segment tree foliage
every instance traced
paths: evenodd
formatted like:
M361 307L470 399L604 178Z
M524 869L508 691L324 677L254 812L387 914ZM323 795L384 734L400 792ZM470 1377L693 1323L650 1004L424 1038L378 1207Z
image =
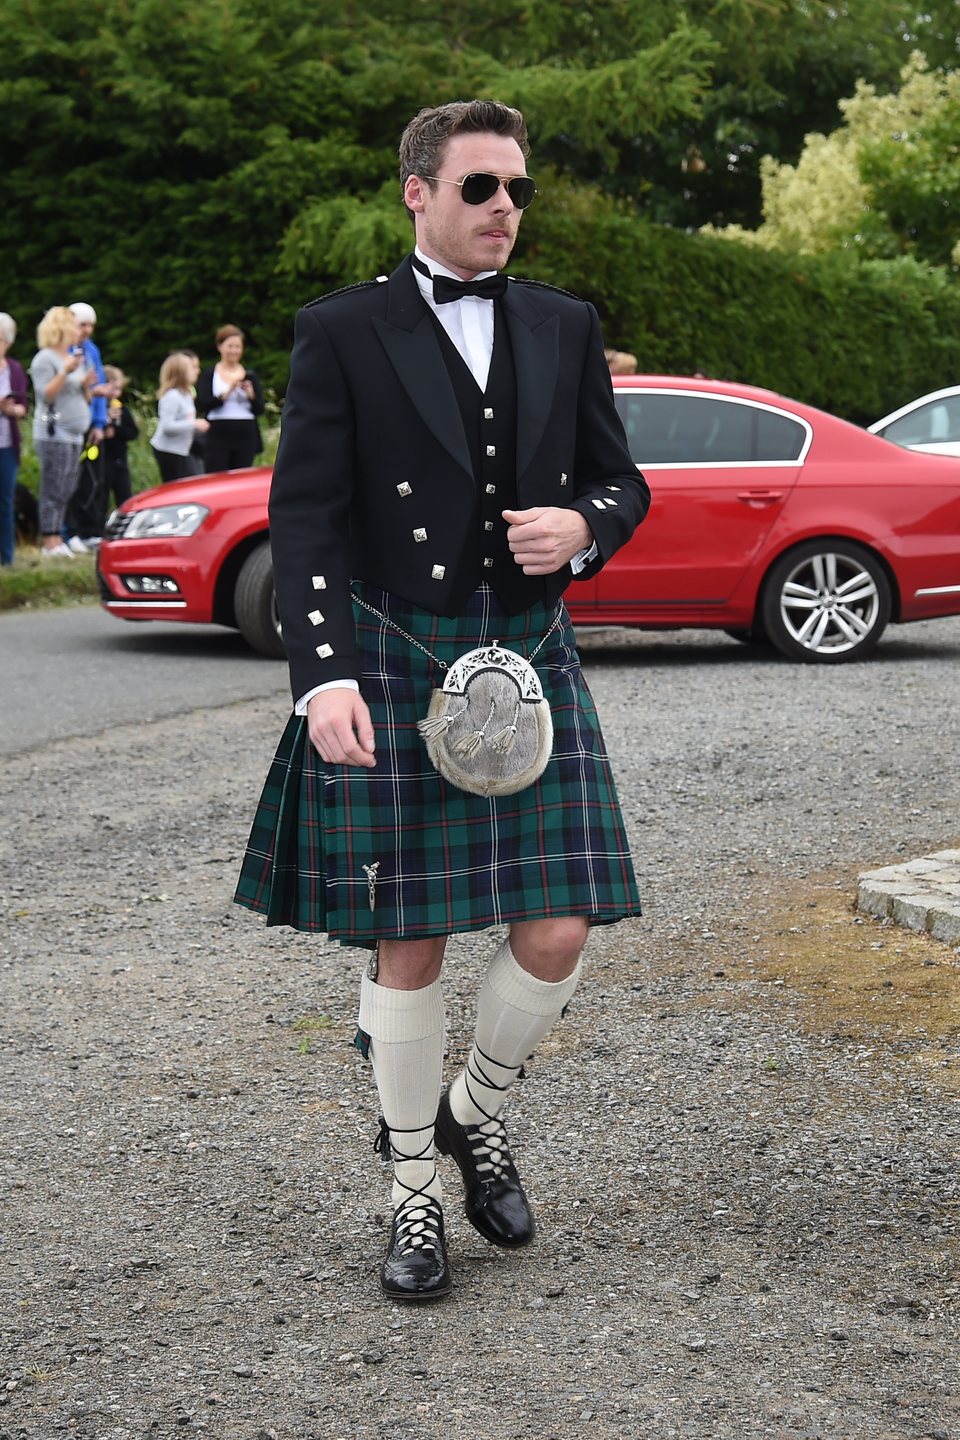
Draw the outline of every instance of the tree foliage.
M188 345L209 356L212 331L227 318L244 325L260 368L276 382L283 375L293 310L309 295L388 267L410 238L395 180L397 140L405 122L423 103L481 93L524 104L545 161L563 126L575 126L584 154L613 161L617 145L694 112L709 82L711 41L663 4L607 0L585 9L541 0L494 0L446 5L427 0L386 0L376 9L348 0L273 0L217 0L208 8L183 0L8 0L0 68L7 157L0 184L5 219L0 244L7 293L2 301L28 331L48 305L82 296L96 303L112 355L135 369L154 371L168 348Z
M936 0L922 18L903 0L687 0L595 0L589 5L550 0L306 0L215 0L207 7L180 0L6 0L0 68L6 158L0 174L2 306L17 317L28 349L30 333L46 306L83 297L98 306L104 352L147 383L170 348L187 345L209 358L215 326L230 319L247 330L251 361L275 385L283 384L294 309L314 294L388 270L411 240L396 181L396 144L404 123L423 104L482 93L521 105L527 115L542 196L525 221L515 267L563 283L587 247L615 234L631 258L592 255L576 274L615 326L642 282L631 259L662 252L642 224L644 216L691 228L705 220L758 217L760 153L795 161L805 131L835 124L837 96L852 93L857 75L878 86L892 83L909 43L948 46L954 0ZM913 168L885 162L880 148L863 157L862 178L891 217L915 209L932 235L945 174L932 158L950 124L947 113Z
M899 88L883 95L872 85L859 81L851 98L839 101L843 122L831 135L809 134L796 166L766 156L761 165L763 188L763 224L753 233L734 227L724 233L762 246L811 253L845 249L872 259L904 255L935 265L960 264L960 72L931 72L924 57L916 53L902 70Z

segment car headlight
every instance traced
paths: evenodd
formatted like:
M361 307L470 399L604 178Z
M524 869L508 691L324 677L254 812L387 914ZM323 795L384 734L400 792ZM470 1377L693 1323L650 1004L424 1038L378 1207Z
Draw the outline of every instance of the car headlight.
M209 513L208 507L196 504L171 504L137 511L132 515L123 535L123 539L140 538L182 537L194 534Z

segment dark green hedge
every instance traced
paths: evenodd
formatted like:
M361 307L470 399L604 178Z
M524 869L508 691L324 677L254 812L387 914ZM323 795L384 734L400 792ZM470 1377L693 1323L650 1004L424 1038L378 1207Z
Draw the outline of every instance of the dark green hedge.
M960 379L960 289L941 274L906 261L861 263L845 256L791 257L732 242L646 225L618 212L592 218L546 215L540 219L537 244L512 268L589 296L598 306L609 345L636 353L642 372L704 374L766 386L860 423L869 423L907 400Z

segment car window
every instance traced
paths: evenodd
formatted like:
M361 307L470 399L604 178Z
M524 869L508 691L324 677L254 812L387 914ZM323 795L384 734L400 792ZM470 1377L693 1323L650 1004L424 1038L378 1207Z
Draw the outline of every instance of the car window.
M682 463L729 463L787 461L799 459L807 435L803 425L788 416L755 406L701 395L620 389L615 392L615 401L625 428L632 457L639 465Z
M882 431L884 438L905 446L952 441L960 441L960 394L941 398L920 406L893 422Z

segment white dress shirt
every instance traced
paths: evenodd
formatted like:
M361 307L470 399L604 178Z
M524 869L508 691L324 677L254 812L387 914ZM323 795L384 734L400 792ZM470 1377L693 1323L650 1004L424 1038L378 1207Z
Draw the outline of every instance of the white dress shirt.
M432 275L441 275L459 281L464 278L423 254L417 246L414 254L430 271L429 277L414 267L414 277L426 303L436 316L470 370L481 390L485 392L492 358L494 339L494 300L476 296L465 296L459 300L438 305L433 297ZM479 280L495 275L496 271L477 272L472 278Z

